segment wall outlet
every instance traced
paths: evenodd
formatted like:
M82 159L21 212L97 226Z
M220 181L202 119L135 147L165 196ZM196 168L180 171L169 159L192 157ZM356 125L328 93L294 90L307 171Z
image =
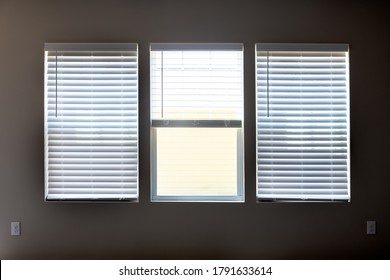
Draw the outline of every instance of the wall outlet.
M376 233L376 221L367 221L367 235L375 235Z
M21 234L21 227L20 222L11 222L11 235L14 236L20 236Z

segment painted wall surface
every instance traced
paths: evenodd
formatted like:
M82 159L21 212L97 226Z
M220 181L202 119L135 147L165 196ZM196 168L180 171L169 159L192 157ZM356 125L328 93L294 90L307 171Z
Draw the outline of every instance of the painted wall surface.
M381 1L288 0L120 0L0 0L0 259L150 259L212 258L225 259L355 259L390 258L390 190L389 179L390 141L389 124L390 118L389 67L389 11ZM140 203L44 203L44 145L43 141L44 79L44 42L135 42L139 43L140 112ZM150 203L149 46L150 42L243 42L245 49L245 181L246 203ZM255 46L257 42L272 43L350 43L351 128L351 179L352 197L350 203L256 203L255 196L256 181L255 158ZM10 236L11 221L20 221L22 234L19 238ZM366 220L377 220L377 235L366 235Z

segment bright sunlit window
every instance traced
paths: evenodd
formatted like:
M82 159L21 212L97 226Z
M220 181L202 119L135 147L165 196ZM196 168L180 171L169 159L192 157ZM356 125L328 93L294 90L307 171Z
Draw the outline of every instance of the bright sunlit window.
M49 201L70 200L106 200L113 201L138 199L138 57L136 44L55 44L45 44L45 199Z
M152 201L243 201L243 46L239 44L151 44L151 130L152 138L151 157L152 179Z
M348 45L340 44L256 44L256 71L257 89L256 93L257 127L257 198L261 201L348 201L350 197L349 96L349 70Z

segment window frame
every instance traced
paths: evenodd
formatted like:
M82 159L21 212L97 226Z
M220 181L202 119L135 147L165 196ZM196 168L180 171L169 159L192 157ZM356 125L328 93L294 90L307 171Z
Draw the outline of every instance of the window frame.
M154 202L245 202L244 185L244 106L243 102L244 92L243 45L244 44L238 43L229 44L221 43L150 43L150 78L152 75L152 66L153 60L152 55L152 51L167 51L172 50L177 51L212 50L221 51L239 48L242 53L241 64L242 69L241 72L242 98L241 107L241 120L160 120L153 120L152 79L151 79L150 94L151 98L150 105L151 110L150 127L150 149L151 153L150 158L150 163L151 201ZM208 128L212 127L219 128L238 128L237 131L237 195L159 195L157 192L158 188L157 179L157 129L169 128Z
M45 65L44 106L44 148L45 170L44 179L45 177L45 184L44 201L49 202L138 202L139 196L139 111L138 88L138 43L45 43L44 49L45 51ZM126 52L135 54L123 56L130 61L136 61L130 63L135 65L135 69L122 65L120 69L128 68L129 69L127 74L120 73L129 77L126 80L117 78L118 81L125 81L130 84L128 91L120 91L133 96L134 94L136 98L130 97L125 98L131 98L131 104L136 107L135 112L128 116L132 125L127 128L133 132L128 140L122 140L128 144L132 143L131 145L135 150L135 156L129 156L130 152L125 152L132 163L120 163L123 165L129 165L129 169L112 169L113 167L107 169L103 168L93 169L93 171L102 170L102 172L106 172L105 175L95 175L98 176L107 176L116 177L116 175L107 175L120 172L123 176L131 177L131 180L135 179L136 182L130 180L132 186L124 186L123 177L118 177L115 182L121 182L123 189L128 190L120 193L117 186L113 192L111 188L106 186L106 190L94 195L92 191L85 193L79 197L72 197L72 194L64 195L63 196L50 194L49 179L50 166L49 161L49 146L50 142L49 137L49 120L50 116L49 109L49 91L48 78L49 74L48 61L48 52L69 52L82 53L86 52L94 53L105 52L109 53L113 52L117 52L121 53ZM56 108L57 106L57 55L56 53L55 68L55 82ZM99 138L102 134L91 134L86 135L85 137ZM119 147L122 145L115 145L113 146L106 144L110 147ZM98 140L97 141L113 140L117 139L110 139ZM72 171L77 173L78 169L72 169ZM105 75L107 72L103 72L98 75ZM94 164L92 159L88 165ZM123 122L123 119L114 122ZM87 141L96 141L88 138ZM87 183L93 184L93 182L84 181ZM101 118L103 118L107 115L103 114ZM128 173L127 175L123 175L123 172ZM73 126L69 128L78 129ZM107 184L111 184L109 179ZM74 137L75 133L70 134ZM98 90L89 92L98 92ZM82 141L82 139L78 139L77 141ZM100 163L104 165L109 163ZM80 82L85 81L83 78ZM104 62L106 58L102 58ZM108 59L110 64L112 61ZM78 132L78 134L86 132ZM76 187L75 191L80 187ZM122 113L117 116L122 116ZM63 175L55 175L58 176L65 176ZM120 63L124 63L122 60ZM111 116L106 118L112 118ZM90 176L93 176L91 172Z
M349 44L305 44L295 43L291 44L275 43L256 43L255 58L255 62L256 99L255 106L256 118L255 122L256 126L256 198L257 202L350 202L351 198L351 180L350 171L351 167L350 138L350 91L349 68ZM346 114L345 118L346 124L346 149L346 163L347 197L339 198L335 197L331 198L305 198L302 196L299 198L280 198L276 197L270 198L262 198L259 194L261 177L259 174L259 118L260 111L258 101L259 90L258 67L258 58L259 60L258 52L337 52L345 52L345 98L346 102L345 107ZM267 78L267 88L268 86L268 76ZM267 101L267 106L269 106L269 101ZM267 59L267 65L268 63L268 57Z

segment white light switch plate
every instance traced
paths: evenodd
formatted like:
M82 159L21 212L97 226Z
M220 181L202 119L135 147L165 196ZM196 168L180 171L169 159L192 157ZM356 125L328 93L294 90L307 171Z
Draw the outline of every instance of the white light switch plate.
M11 222L11 235L14 236L20 236L21 233L20 222Z
M372 235L376 234L376 221L367 221L367 235Z

